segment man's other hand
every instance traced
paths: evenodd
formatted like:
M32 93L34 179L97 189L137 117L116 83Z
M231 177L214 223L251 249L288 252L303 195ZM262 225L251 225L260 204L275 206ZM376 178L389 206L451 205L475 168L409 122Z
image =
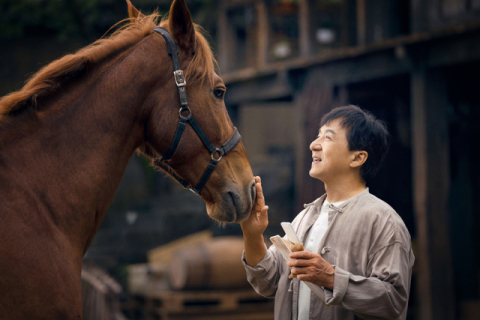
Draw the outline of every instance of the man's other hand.
M298 280L310 282L318 286L327 288L333 290L334 280L334 267L331 265L318 254L303 250L305 251L292 252L290 255L291 260L287 260L287 264L291 269L291 274L296 276Z

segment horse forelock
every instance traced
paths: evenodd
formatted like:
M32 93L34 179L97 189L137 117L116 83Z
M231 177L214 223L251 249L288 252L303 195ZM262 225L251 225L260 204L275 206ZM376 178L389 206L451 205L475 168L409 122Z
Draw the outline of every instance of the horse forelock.
M12 115L29 109L35 109L38 98L46 97L58 91L61 87L84 73L88 68L104 61L115 54L136 44L145 37L150 34L157 25L161 16L157 12L139 19L126 19L119 22L114 27L125 23L109 36L102 38L72 54L68 54L44 67L28 79L24 87L20 90L9 94L0 99L0 123L2 119L1 115ZM185 71L186 78L191 81L202 80L213 84L214 73L217 66L213 53L201 27L195 24L196 34L196 49L194 57ZM161 20L160 26L168 28L168 18Z

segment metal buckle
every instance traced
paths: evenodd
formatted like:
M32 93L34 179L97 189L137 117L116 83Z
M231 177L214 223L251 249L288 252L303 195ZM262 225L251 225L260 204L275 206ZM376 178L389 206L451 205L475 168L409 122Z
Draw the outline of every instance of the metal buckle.
M183 70L177 70L175 71L174 72L174 76L177 87L185 87L186 85L186 81L184 75Z

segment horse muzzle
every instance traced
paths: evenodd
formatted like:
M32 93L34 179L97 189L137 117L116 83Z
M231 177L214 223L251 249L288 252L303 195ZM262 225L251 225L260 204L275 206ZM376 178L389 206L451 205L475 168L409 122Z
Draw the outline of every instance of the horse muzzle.
M255 188L255 182L253 179L241 190L230 188L220 194L216 202L212 205L207 205L207 211L210 217L216 221L230 223L234 222L239 223L247 219L252 209L256 195Z

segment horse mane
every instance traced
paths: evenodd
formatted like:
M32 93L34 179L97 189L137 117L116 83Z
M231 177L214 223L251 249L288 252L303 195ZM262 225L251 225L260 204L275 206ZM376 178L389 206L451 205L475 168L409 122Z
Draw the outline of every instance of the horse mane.
M117 30L110 35L102 38L72 54L68 54L44 67L28 79L22 89L7 95L0 99L0 115L12 115L27 110L28 108L35 109L38 98L46 97L58 91L65 85L86 72L89 67L99 64L111 56L136 44L145 37L150 34L157 25L161 17L158 13L154 13L139 19L124 19L111 28L119 26ZM193 81L200 80L213 83L214 72L217 65L210 46L204 35L203 29L194 23L196 34L196 52L191 62L185 71L186 78ZM168 18L164 17L159 25L168 29Z

